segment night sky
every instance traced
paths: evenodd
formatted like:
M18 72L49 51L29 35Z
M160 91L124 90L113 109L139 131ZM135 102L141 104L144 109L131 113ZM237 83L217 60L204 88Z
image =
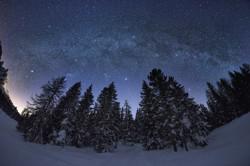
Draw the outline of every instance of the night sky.
M214 82L220 78L226 76L228 70L236 69L243 63L250 62L250 0L244 0L125 0L0 0L0 36L3 46L5 66L9 69L9 74L7 87L10 94L19 109L23 108L31 96L39 92L41 86L53 77L66 75L68 87L77 81L82 81L83 91L92 83L94 87L95 98L103 87L114 81L118 91L118 98L121 103L127 98L134 111L138 106L142 81L153 67L161 68L168 75L173 75L179 82L183 84L192 97L199 103L206 103L205 89L207 81Z

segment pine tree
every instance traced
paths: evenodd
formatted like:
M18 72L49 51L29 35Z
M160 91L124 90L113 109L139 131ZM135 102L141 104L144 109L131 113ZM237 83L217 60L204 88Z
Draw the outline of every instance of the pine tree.
M93 109L90 113L88 119L88 123L87 127L88 125L89 139L89 145L94 147L95 145L95 137L96 139L95 133L96 131L95 130L98 123L97 118L97 105L95 104Z
M33 121L32 122L32 124L27 125L27 127L25 122L23 127L25 132L25 138L30 141L43 144L45 143L49 143L50 142L52 130L51 125L52 121L51 116L52 118L52 113L63 91L65 83L65 77L60 77L55 79L53 79L50 83L49 81L46 85L42 86L42 90L41 94L37 95L36 96L32 98L32 102L28 104L30 105L25 110L26 118L28 118L27 120Z
M5 82L6 84L7 78L7 74L8 70L7 69L3 67L4 63L1 59L2 59L2 51L1 40L0 42L0 108L11 118L15 120L19 123L22 121L22 118L19 113L16 107L15 107L8 94L4 87Z
M120 127L120 121L121 123L120 115L121 117L120 113L121 111L120 107L120 103L118 101L117 96L117 92L113 81L109 86L108 88L109 90L109 94L111 98L111 115L112 125L112 129L115 135L114 141L115 145L114 147L117 148L117 144L119 140L121 134Z
M250 65L246 64L244 64L240 67L240 71L237 71L229 72L230 79L228 80L224 79L220 79L217 83L217 87L215 88L212 84L208 83L207 95L208 101L207 103L211 112L210 120L209 121L212 126L212 129L219 127L246 113L249 112L249 108L250 106L249 102L250 98L250 85L249 87L250 79Z
M63 97L61 97L60 101L55 110L53 113L53 127L54 131L53 140L54 143L59 145L63 145L67 144L68 145L72 145L73 143L74 134L75 134L73 130L74 123L76 120L76 111L78 107L80 94L81 83L77 82L69 89Z
M249 87L250 81L250 65L248 64L244 64L240 67L240 71L229 72L229 73L231 80L231 87L233 92L232 93L230 99L230 103L232 100L236 103L233 104L236 105L234 116L237 117L249 112L250 102L249 104L250 96L250 85Z
M152 120L154 115L154 113L152 110L152 99L151 90L148 85L144 80L143 82L141 96L142 99L140 103L140 109L143 113L144 116L143 121L142 138L143 136L143 145L145 149L150 150L151 148L151 139L153 138L154 128L154 121Z
M130 105L129 105L127 100L126 99L123 108L122 106L123 114L124 114L122 119L121 122L122 125L121 128L122 141L124 144L128 144L132 145L135 141L135 124L132 114Z
M144 81L143 85L142 96L142 100L140 104L140 108L143 112L143 117L144 121L143 126L143 145L146 150L167 148L169 147L173 147L174 151L177 151L178 146L179 146L188 150L188 146L189 144L202 146L206 144L206 137L207 125L203 116L200 112L198 105L194 102L192 98L189 98L183 87L172 77L166 77L162 71L158 69L153 69L148 76L149 84ZM204 135L203 129L206 133Z
M203 146L207 145L207 139L206 139L210 131L211 127L209 123L210 113L206 107L202 104L201 104L197 107L199 107L196 113L196 115L198 119L194 122L192 123L194 124L198 127L195 128L199 128L197 130L197 140L196 145Z
M79 106L77 110L73 128L74 133L75 133L73 137L73 145L78 146L76 147L86 146L90 146L91 142L92 136L91 128L94 127L90 124L92 123L90 115L91 117L92 115L91 114L93 102L93 98L94 98L92 91L92 84L86 91L83 96L79 103Z
M143 112L142 113L141 109L137 109L135 119L135 130L136 128L135 137L135 142L138 143L142 143L143 141L143 129L144 121L143 117L144 119Z
M119 102L117 102L117 96L115 88L114 83L111 83L109 86L104 88L98 98L97 101L96 108L95 106L96 112L96 120L95 135L94 142L95 150L98 152L105 152L112 151L117 147L117 143L120 137L119 124L120 113Z
M3 87L7 79L7 74L8 70L7 69L3 67L4 62L2 60L1 62L2 54L2 50L1 41L0 43L0 87L2 91L3 89Z
M179 84L179 83L175 81L173 77L170 77L168 81L169 81L169 86L172 90L172 94L168 101L170 104L169 115L167 119L167 128L170 128L166 131L170 131L167 137L166 141L173 145L174 151L178 151L177 150L178 145L188 151L188 145L192 147L193 146L202 146L206 145L206 138L208 134L208 129L207 120L204 112L204 108L200 109L200 107L195 103L193 99L189 97L188 93L186 93L184 87Z
M176 82L173 77L168 77L170 78L166 78L166 83L162 86L161 91L162 91L160 97L161 104L160 108L161 112L161 118L160 122L162 123L161 132L161 141L163 145L162 146L163 148L172 146L174 151L177 151L177 149L180 139L180 132L182 127L181 124L181 114L183 109L184 109L182 104L181 103L184 94L182 93L183 87Z

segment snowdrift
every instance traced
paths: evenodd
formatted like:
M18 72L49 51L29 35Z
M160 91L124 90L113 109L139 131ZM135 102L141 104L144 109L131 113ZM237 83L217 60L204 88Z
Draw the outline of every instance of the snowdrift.
M209 145L204 148L192 150L188 152L183 151L175 152L171 150L151 151L143 151L139 145L131 147L127 146L119 146L119 148L116 152L100 154L96 153L90 148L79 149L72 147L61 147L50 145L41 145L25 142L24 141L21 134L16 131L16 122L8 117L5 113L0 110L0 166L79 166L128 166L176 166L250 166L250 113L240 118L235 120L229 124L214 131L209 137Z

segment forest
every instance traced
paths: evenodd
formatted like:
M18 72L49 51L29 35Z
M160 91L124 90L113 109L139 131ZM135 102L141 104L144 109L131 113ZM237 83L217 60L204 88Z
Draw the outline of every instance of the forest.
M68 89L65 88L66 81L65 77L54 78L46 84L41 87L41 92L33 97L26 108L19 114L10 99L4 85L6 83L8 70L5 68L1 59L2 55L2 50L0 45L0 106L8 115L18 121L17 129L22 133L25 140L31 142L41 144L52 144L60 146L74 146L78 148L89 147L93 147L96 152L111 152L118 148L120 144L131 146L135 144L141 144L145 150L173 149L174 152L184 148L187 151L192 148L205 146L210 143L206 139L210 132L249 112L250 104L250 64L243 64L238 71L229 71L227 80L223 78L217 81L216 85L207 82L207 107L201 104L196 103L194 99L190 97L188 93L182 85L172 76L168 76L160 69L154 68L148 75L146 79L142 81L141 94L141 99L135 117L132 114L131 108L127 99L122 105L117 98L118 95L114 81L104 87L95 101L92 90L94 85L90 85L83 93L81 87L81 82L77 82Z

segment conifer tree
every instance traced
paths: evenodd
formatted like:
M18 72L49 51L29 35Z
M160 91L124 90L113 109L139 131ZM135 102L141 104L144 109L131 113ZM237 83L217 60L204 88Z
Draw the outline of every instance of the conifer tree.
M73 128L74 133L75 133L72 140L74 145L78 147L85 146L89 146L91 143L91 135L93 134L91 131L92 127L91 123L94 121L91 121L91 114L93 102L93 98L94 98L92 91L92 86L93 85L89 86L79 103L79 106L76 112L76 115Z
M169 85L168 87L172 89L171 96L168 101L170 105L168 112L169 116L167 117L167 121L165 121L166 126L169 131L165 141L171 143L175 151L177 151L177 147L179 146L183 148L188 151L189 147L187 146L202 146L206 145L206 138L208 133L207 126L207 120L203 111L194 101L193 99L189 97L188 93L186 93L184 87L180 85L177 81L176 82L173 77L168 78Z
M95 142L96 134L95 136L96 132L96 128L98 124L98 119L101 119L99 118L98 118L97 114L98 110L97 107L98 109L98 105L99 104L95 103L92 111L90 112L88 120L88 127L90 135L89 141L90 145L91 146L95 147L96 140Z
M122 140L124 144L128 144L132 145L135 141L135 122L134 122L132 114L130 105L129 105L127 100L125 100L124 106L122 108L124 116L123 117L121 122L122 122L121 132L122 136Z
M119 125L119 120L120 116L119 112L120 110L119 106L119 102L117 102L117 96L114 84L115 83L111 83L109 86L104 88L98 98L97 101L95 109L96 109L96 120L95 135L94 142L95 150L98 152L105 152L112 151L117 147L117 143L120 136Z
M73 129L74 123L76 119L76 111L78 107L80 94L81 83L77 82L69 89L63 97L61 97L60 101L55 110L53 114L53 123L54 135L53 141L54 143L59 145L63 145L67 144L68 145L72 145L73 143L74 132Z
M154 136L153 137L154 129L154 123L153 119L154 113L152 109L152 102L153 104L152 98L152 94L151 96L152 91L149 87L145 80L143 82L141 96L142 99L140 103L140 109L143 113L144 114L143 123L142 135L143 137L143 147L144 145L145 149L150 150L151 148L151 140Z
M144 118L143 113L141 110L142 109L137 109L135 119L135 130L136 128L135 137L135 142L138 143L142 143L143 141L143 127L144 123L143 116Z
M114 140L115 146L113 147L117 148L117 144L119 140L121 134L120 127L120 121L121 123L120 114L121 110L120 107L120 103L118 101L117 97L117 93L114 82L113 82L109 85L108 90L109 88L109 94L111 98L111 115L112 125L112 129L115 135Z
M58 77L60 78L53 79L50 83L49 81L46 85L42 86L42 93L33 97L31 102L26 110L27 113L26 113L29 118L28 119L32 121L32 124L28 125L29 126L24 126L26 132L25 134L25 138L30 141L43 144L45 143L49 143L51 138L52 126L51 128L52 122L52 113L61 95L62 95L65 83L65 77Z
M12 102L7 92L4 87L5 84L7 80L7 74L8 70L3 66L4 64L4 62L2 60L2 49L1 40L0 42L0 107L9 117L15 119L19 124L22 120L22 118L19 113L17 109Z
M8 70L7 69L3 67L4 62L1 60L2 56L2 51L1 40L0 43L0 87L2 91L3 89L3 87L7 79L7 74Z
M250 80L250 65L246 64L244 64L240 67L240 71L237 71L229 72L230 79L228 80L224 79L220 79L217 83L217 87L214 87L212 84L208 83L207 95L208 101L207 103L209 108L211 112L210 120L209 121L212 126L212 129L219 127L246 113L249 112L249 108L250 106L249 102L250 98L250 90L249 86Z
M203 120L198 105L194 102L192 98L189 98L183 87L172 77L168 77L164 75L162 71L158 69L153 69L148 76L149 84L144 81L143 85L142 96L142 100L140 104L140 108L143 112L144 119L143 130L143 145L146 150L167 148L168 147L173 147L174 151L177 151L178 146L179 146L188 150L188 144L197 145L202 145L206 144L206 134L200 131L204 129L206 132L206 124Z

